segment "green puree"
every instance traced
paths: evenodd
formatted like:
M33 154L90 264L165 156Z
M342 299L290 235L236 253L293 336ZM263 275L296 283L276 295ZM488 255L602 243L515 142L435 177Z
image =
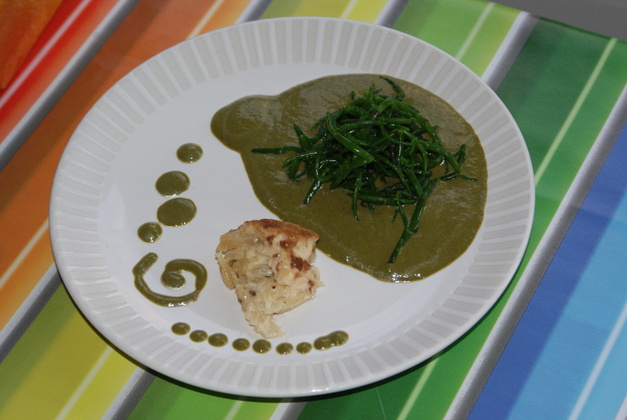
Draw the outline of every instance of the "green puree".
M214 134L228 147L240 153L255 193L262 203L281 219L297 223L318 233L320 237L318 248L332 258L369 274L382 281L398 282L419 280L444 268L463 254L474 238L482 222L487 193L487 171L484 153L479 141L471 126L447 102L426 90L405 81L394 79L405 92L405 101L411 103L434 125L438 126L438 133L445 147L451 151L466 143L468 156L461 172L478 180L471 181L461 178L439 183L428 199L425 210L420 221L418 233L412 236L394 263L386 262L404 228L401 219L393 221L395 207L377 206L373 214L363 207L359 211L359 221L353 217L350 198L343 189L330 190L325 184L308 204L302 204L311 183L304 177L299 183L289 180L282 163L288 155L251 153L252 148L273 147L298 144L293 125L298 124L304 129L311 126L329 111L333 111L348 102L351 91L361 95L373 83L386 94L394 95L393 89L377 75L363 74L351 74L325 77L296 86L276 96L252 96L243 98L219 110L212 119L211 127Z

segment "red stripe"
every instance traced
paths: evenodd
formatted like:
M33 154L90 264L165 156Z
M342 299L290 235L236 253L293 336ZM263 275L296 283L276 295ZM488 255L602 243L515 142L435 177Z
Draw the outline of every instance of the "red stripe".
M118 2L114 0L64 0L38 39L8 87L0 92L0 142L8 135L61 72L67 63L75 54L104 18Z

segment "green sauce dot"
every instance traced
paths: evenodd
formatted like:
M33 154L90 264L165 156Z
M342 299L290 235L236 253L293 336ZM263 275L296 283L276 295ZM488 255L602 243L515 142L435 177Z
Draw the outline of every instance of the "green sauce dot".
M209 344L216 347L221 347L227 344L228 342L228 338L225 334L219 333L215 333L210 336L208 340Z
M289 354L293 351L294 347L291 343L282 343L277 346L276 350L278 354L285 355Z
M162 227L158 223L154 222L148 222L141 225L138 229L138 235L141 240L148 243L153 243L158 240L162 233Z
M347 333L343 331L335 331L330 334L330 338L333 345L335 346L339 346L345 344L348 340L349 337Z
M199 145L192 143L186 143L178 148L177 152L177 156L179 160L185 163L193 163L197 161L201 158L203 153L202 149Z
M171 171L161 175L157 180L155 186L159 193L164 196L173 196L181 194L189 188L190 182L189 177L185 173L178 171Z
M314 347L318 350L325 350L331 347L332 347L332 345L330 340L328 336L323 336L314 340Z
M254 342L252 347L255 352L260 353L266 353L270 351L272 347L271 343L268 341L263 339L259 339Z
M208 339L208 333L202 330L194 330L190 335L190 339L195 342L202 342Z
M332 347L339 346L345 344L348 340L348 334L343 331L335 331L327 335L317 338L314 342L314 347L318 350L326 350Z
M174 334L181 335L185 335L190 332L191 327L187 323L181 322L179 322L172 325L171 329Z
M312 344L307 342L301 342L296 346L296 350L298 353L305 354L309 353L312 349Z
M193 201L185 198L175 198L167 201L160 206L157 211L157 219L164 225L173 227L180 226L187 224L195 217L197 209Z
M235 350L240 351L244 351L246 350L250 347L250 343L247 339L243 338L237 338L239 339L234 340L232 345Z

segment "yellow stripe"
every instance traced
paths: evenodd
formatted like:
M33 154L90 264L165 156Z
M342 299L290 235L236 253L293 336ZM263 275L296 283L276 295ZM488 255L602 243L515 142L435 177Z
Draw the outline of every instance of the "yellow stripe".
M352 0L347 6L341 16L341 17L354 20L366 22L374 23L382 12L387 4L386 0Z
M90 372L108 346L91 328L77 311L64 323L39 359L34 362L21 382L19 388L15 389L4 405L0 409L0 418L14 419L36 419L49 418L52 413L61 413L71 400L77 389L86 379L86 372ZM19 359L21 356L17 348L8 357ZM65 305L72 305L67 295ZM118 383L120 379L111 377ZM114 357L123 358L116 353ZM5 363L10 362L7 357ZM64 293L61 289L58 293ZM131 363L125 360L127 364Z
M299 4L291 14L293 16L330 16L337 17L342 15L351 2L347 0L319 0L317 1L301 1Z
M108 410L117 397L120 391L126 384L131 377L139 368L127 359L108 347L92 370L93 375L90 375L89 381L83 389L79 397L65 418L80 420L94 418L101 418Z
M346 7L342 13L341 12L340 18L348 18L355 8L355 7L359 1L360 0L350 0L349 4Z
M103 352L94 365L66 403L61 412L57 415L56 419L59 420L67 418L68 414L74 407L96 375L97 373L102 367L113 351L111 347L106 347Z

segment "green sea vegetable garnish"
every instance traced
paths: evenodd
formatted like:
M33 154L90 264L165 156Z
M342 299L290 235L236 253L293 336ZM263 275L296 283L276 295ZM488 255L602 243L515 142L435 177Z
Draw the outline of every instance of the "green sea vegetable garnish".
M373 213L377 205L396 206L395 219L399 216L405 227L387 263L393 263L410 237L418 232L420 219L429 196L440 181L446 181L461 177L468 180L477 180L460 173L466 157L466 144L461 145L456 152L446 150L437 132L437 126L432 125L413 105L404 101L405 95L401 87L389 78L381 76L394 90L394 96L383 94L374 84L360 97L353 92L347 104L317 121L311 130L316 134L308 137L298 124L294 126L299 145L251 149L256 153L291 154L282 162L289 178L295 182L307 178L312 183L303 202L308 203L323 185L328 184L331 189L341 188L347 191L352 200L352 211L355 218L359 220L358 210L361 205Z

